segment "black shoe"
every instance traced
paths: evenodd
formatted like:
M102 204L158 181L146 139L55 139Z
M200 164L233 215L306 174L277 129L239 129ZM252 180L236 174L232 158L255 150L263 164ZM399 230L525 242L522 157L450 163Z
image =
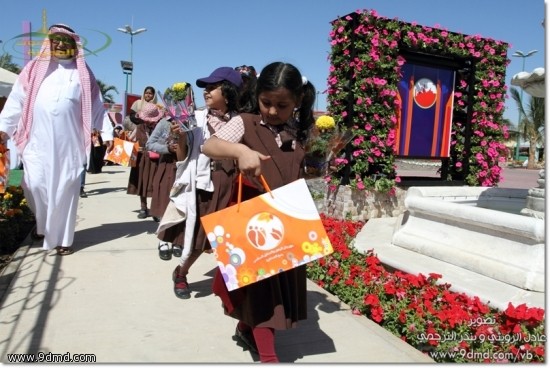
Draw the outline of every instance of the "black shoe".
M34 240L40 240L44 239L45 236L43 234L39 234L38 235L36 226L32 229L31 234L31 238Z
M174 284L174 292L177 297L181 299L189 299L191 296L191 292L189 286L187 282L186 276L179 276L178 273L180 266L177 266L175 270L174 269L172 277Z
M148 217L149 216L148 211L147 209L141 209L138 214L137 217L140 219L144 219Z
M252 352L258 355L258 351L256 343L253 336L252 331L240 331L237 326L235 332L235 337L239 340Z
M158 223L159 221L160 223L160 218L159 217L153 216L153 220Z
M182 247L177 245L173 245L172 249L172 253L174 257L181 257L182 253Z
M80 191L80 198L86 198L88 197L83 188L81 188Z
M168 243L159 243L158 248L159 254L159 258L162 260L170 260L172 256L172 253L169 247L168 248ZM166 245L166 249L161 249L161 245Z

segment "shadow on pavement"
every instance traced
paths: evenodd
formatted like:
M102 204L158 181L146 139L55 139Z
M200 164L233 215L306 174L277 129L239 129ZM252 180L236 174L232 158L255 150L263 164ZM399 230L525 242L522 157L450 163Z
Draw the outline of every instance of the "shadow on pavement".
M298 326L294 329L285 330L276 332L276 350L281 362L294 362L306 356L317 355L336 352L336 348L332 338L324 332L319 324L320 317L319 312L328 313L332 313L341 310L340 303L329 300L326 295L316 291L308 291L307 295L308 301L308 315L306 320L298 322ZM322 358L320 358L320 363L322 362Z
M117 239L134 237L144 233L151 234L155 234L158 224L150 219L146 219L142 221L132 222L122 222L103 224L99 227L90 228L82 230L78 230L75 232L74 245L76 253L77 251L105 242L110 242ZM152 244L154 247L154 240Z

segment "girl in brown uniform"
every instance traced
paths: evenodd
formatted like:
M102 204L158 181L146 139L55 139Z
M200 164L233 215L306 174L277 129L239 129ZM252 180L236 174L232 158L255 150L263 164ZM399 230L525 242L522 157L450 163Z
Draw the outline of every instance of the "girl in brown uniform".
M249 186L243 194L243 200L256 196L265 192L256 178L261 172L272 190L301 178L304 155L304 146L310 126L314 123L313 106L316 94L314 86L304 78L296 67L288 63L276 62L264 67L258 78L254 97L259 115L241 114L242 122L236 121L223 127L215 133L205 142L202 152L214 159L229 158L238 160L238 170L247 176L253 188ZM236 335L254 351L258 352L261 362L278 362L274 342L274 331L296 327L298 320L307 319L306 274L305 266L301 266L239 289L229 292L218 269L214 281L213 290L222 300L225 313L238 320ZM237 138L235 132L242 132Z

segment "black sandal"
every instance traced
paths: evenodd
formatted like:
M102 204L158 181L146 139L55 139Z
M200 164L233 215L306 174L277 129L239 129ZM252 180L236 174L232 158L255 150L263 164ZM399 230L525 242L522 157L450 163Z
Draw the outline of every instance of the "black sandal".
M177 245L173 245L172 248L172 253L174 257L181 257L182 253L182 246Z
M59 246L55 248L58 255L62 256L74 254L74 249L71 247L65 247Z
M181 299L187 299L191 298L191 291L188 284L186 276L179 275L180 266L177 266L172 275L172 279L174 283L174 292L177 297Z
M252 352L256 354L258 354L258 350L252 331L241 331L236 327L234 336Z
M164 243L160 242L158 246L159 258L162 260L170 260L172 256L172 252L168 245L168 243ZM166 245L166 249L161 249L161 246L163 246Z
M38 228L34 227L31 232L31 238L34 240L42 240L44 237L44 235L40 234L37 233L37 229Z

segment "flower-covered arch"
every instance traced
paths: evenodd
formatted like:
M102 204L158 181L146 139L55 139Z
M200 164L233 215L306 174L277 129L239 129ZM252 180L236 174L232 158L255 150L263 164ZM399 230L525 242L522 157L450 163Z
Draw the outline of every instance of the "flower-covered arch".
M508 151L504 143L508 136L507 126L502 122L506 95L505 76L506 65L511 61L507 58L508 43L474 35L465 35L379 16L374 10L359 10L332 21L330 64L328 83L328 111L338 126L351 128L356 136L346 148L345 153L334 163L338 169L327 178L332 187L349 184L353 189L372 189L382 192L393 191L400 178L396 177L395 156L396 131L401 102L398 97L398 87L402 66L411 58L431 58L449 64L456 72L450 146L450 157L442 160L442 180L462 181L471 186L494 186L499 182L501 170L499 163L505 160Z

